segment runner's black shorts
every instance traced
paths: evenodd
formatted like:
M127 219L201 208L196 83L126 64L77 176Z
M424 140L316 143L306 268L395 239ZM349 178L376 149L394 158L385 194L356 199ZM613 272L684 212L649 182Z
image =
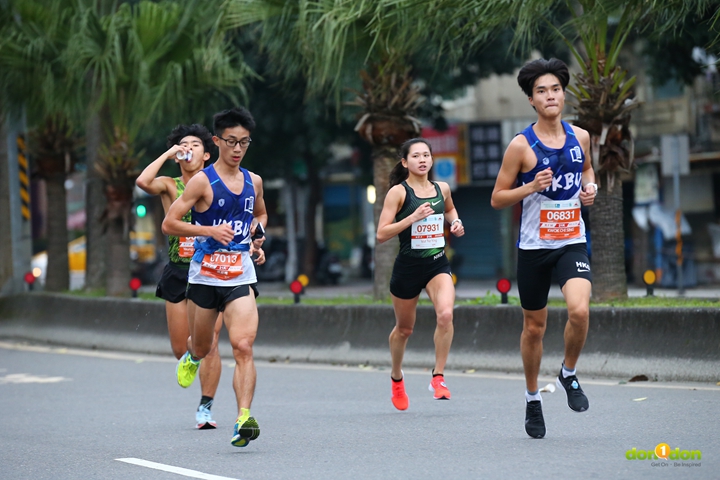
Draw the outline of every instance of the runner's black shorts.
M540 310L546 306L554 269L561 289L570 278L584 278L592 282L590 267L586 243L570 244L557 249L518 250L517 276L518 288L522 308L529 310Z
M187 298L200 307L206 309L213 309L223 313L227 304L236 299L243 297L248 296L252 290L256 298L259 294L256 284L249 284L225 287L221 286L213 286L198 284L187 284Z
M186 299L186 295L187 281L189 268L189 264L178 264L169 262L164 269L156 289L156 296L165 300L171 303L178 303Z
M433 256L422 258L418 258L400 254L396 257L390 281L390 293L396 297L402 299L412 299L418 296L421 292L434 277L440 274L446 274L451 275L451 270L449 262L444 251Z

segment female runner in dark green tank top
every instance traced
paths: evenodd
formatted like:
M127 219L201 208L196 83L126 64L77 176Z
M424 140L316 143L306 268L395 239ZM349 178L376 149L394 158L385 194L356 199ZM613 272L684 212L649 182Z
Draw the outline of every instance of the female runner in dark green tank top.
M416 307L423 287L434 305L437 318L437 324L434 337L436 359L429 388L435 399L450 399L450 393L444 380L443 374L453 336L453 310L455 294L449 263L445 255L445 224L450 224L450 233L458 237L464 235L464 228L452 201L450 189L446 182L430 182L429 173L433 162L431 148L426 140L418 138L406 141L401 148L401 159L390 174L390 185L378 223L377 242L382 243L398 235L400 243L400 250L395 262L390 283L390 289L396 320L396 324L389 337L392 365L391 376L393 405L400 410L408 409L409 400L405 390L402 368L402 362L408 339L413 330L416 318Z

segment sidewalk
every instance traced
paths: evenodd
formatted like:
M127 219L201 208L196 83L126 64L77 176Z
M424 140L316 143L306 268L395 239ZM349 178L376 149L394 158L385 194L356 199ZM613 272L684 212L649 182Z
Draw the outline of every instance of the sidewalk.
M321 298L365 295L372 296L373 287L371 279L352 279L345 281L338 285L320 285L307 287L304 294L304 298ZM496 281L490 280L460 280L456 286L456 299L472 299L490 294L499 295L496 286ZM293 296L285 282L258 282L258 289L261 295L285 298L289 298ZM705 285L698 287L686 289L683 296L689 298L720 299L720 285ZM653 293L657 297L680 297L677 289L656 288ZM648 293L644 287L628 286L628 293L629 297L644 297ZM555 299L562 299L562 294L558 286L553 285L548 296ZM517 285L513 284L509 293L510 296L518 296ZM427 298L427 294L423 291L420 298Z

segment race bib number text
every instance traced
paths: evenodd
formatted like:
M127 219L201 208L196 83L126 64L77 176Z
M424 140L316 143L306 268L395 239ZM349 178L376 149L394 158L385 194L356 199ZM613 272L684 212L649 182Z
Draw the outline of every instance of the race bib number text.
M539 238L542 240L561 240L579 238L581 234L580 220L581 222L580 203L579 199L570 199L572 200L554 201L546 201L541 203L540 218L540 227Z
M205 276L223 280L233 279L239 276L243 273L242 266L242 259L241 252L230 252L218 251L212 254L205 254L201 264L201 269L200 274Z
M179 237L178 250L179 257L184 258L192 258L195 251L194 246L195 237L183 237Z
M413 223L411 227L411 249L422 249L441 248L445 246L444 227L444 214L431 215L424 219Z

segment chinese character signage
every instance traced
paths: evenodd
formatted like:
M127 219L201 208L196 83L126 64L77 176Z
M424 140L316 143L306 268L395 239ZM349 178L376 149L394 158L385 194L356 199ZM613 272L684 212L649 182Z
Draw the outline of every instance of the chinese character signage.
M467 127L467 154L470 164L470 170L471 182L478 182L490 180L495 180L500 169L503 153L501 133L501 124L499 123L470 123Z

